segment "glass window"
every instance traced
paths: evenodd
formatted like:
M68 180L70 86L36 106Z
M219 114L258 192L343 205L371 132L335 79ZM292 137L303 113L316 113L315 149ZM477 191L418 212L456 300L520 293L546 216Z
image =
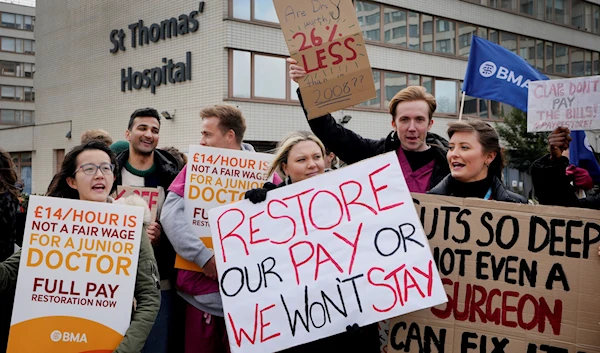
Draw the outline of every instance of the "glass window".
M24 48L24 53L34 53L33 42L34 41L28 40L24 40L23 44Z
M254 19L257 20L272 22L278 23L278 19L276 11L272 0L254 0Z
M24 29L28 30L32 30L34 29L33 18L30 16L24 16L25 24Z
M24 77L33 77L33 76L35 69L35 65L33 64L26 63L22 66L24 67L23 72L24 70Z
M500 116L501 112L501 103L496 101L489 101L489 108L490 108L488 113L490 118L497 119L498 119L502 116Z
M3 109L1 110L0 111L0 122L7 124L14 124L15 120L14 119L14 110L7 109Z
M17 63L4 61L0 61L0 73L1 75L12 76L16 76L17 70Z
M592 75L592 53L588 51L586 51L585 54L585 75L587 76Z
M407 16L406 11L397 10L389 8L385 8L384 23L384 28L386 35L385 41L388 43L395 44L405 47L407 46ZM389 36L387 34L391 32Z
M33 87L24 87L24 100L27 101L34 101L34 94Z
M380 104L381 100L381 72L378 70L373 69L372 71L376 92L376 97L374 98L361 103L357 106L369 107L378 108L382 105Z
M553 60L554 56L553 43L549 42L545 42L546 50L545 58L546 72L551 73L555 72L554 71Z
M2 37L1 40L1 45L0 49L4 51L16 52L14 51L16 51L15 42L16 42L15 38Z
M568 16L567 9L568 0L554 0L554 22L561 24L566 24L568 25L570 21L569 20ZM549 1L551 0L546 0Z
M16 24L16 18L15 14L7 13L2 13L1 19L1 23L3 27L16 28L15 22Z
M420 75L410 74L408 76L408 85L411 86L420 86Z
M19 110L15 110L14 113L15 113L14 118L14 122L17 124L22 124L21 117L22 113L23 112Z
M584 1L582 0L571 0L571 25L578 28L579 29L584 29L584 23L585 23L584 19L585 15L584 6Z
M477 35L482 38L487 40L488 38L488 30L486 28L478 27Z
M423 33L423 46L422 50L428 52L433 52L433 20L432 16L426 15L422 15Z
M19 29L23 29L23 15L16 15L16 24L15 28Z
M459 31L458 56L469 57L470 48L473 36L476 32L476 27L474 26L463 24L459 24Z
M23 111L23 124L33 124L34 111Z
M17 87L19 86L15 87L15 95L14 99L17 100L22 100L23 94L23 87Z
M600 53L596 52L593 52L592 55L592 61L593 71L593 75L599 75L600 73Z
M2 86L0 90L0 94L1 98L6 99L14 99L15 97L15 86Z
M416 50L420 50L420 23L419 14L415 12L408 12L409 16L408 18L409 26L409 41L408 45L410 49Z
M584 51L580 49L571 48L571 75L576 76L583 76L584 74Z
M401 90L407 87L407 75L399 73L385 72L384 75L385 97L384 105L385 107L389 106L390 101L395 95L397 93Z
M232 72L233 94L234 97L245 98L250 98L251 96L250 92L251 82L251 53L249 52L234 50L233 53L233 68Z
M455 54L455 22L447 20L438 19L436 22L436 34L435 38L436 44L436 53Z
M294 80L290 79L290 90L291 90L290 94L290 98L293 100L299 100L297 92L297 90L299 87L298 82L297 84Z
M15 42L15 51L18 53L23 53L23 39L16 39Z
M555 44L555 73L568 74L568 47L565 45Z
M545 1L546 5L546 21L554 22L553 11L553 0L547 0Z
M254 55L254 96L258 97L282 99L286 98L287 65L285 59L277 57L260 55Z
M458 82L454 81L435 79L435 95L437 102L437 107L436 111L441 113L457 114L457 83Z
M536 15L535 15L537 19L544 20L545 8L545 4L544 0L536 0L537 2L537 6Z
M506 9L508 10L515 11L517 10L517 6L516 4L517 0L502 0L500 1L501 7L502 9Z
M361 29L362 29L365 40L380 41L380 6L369 3L358 1L356 1L357 15Z
M477 115L477 98L466 95L465 94L465 99L464 103L463 112L464 115Z
M232 3L233 11L233 17L246 20L250 20L250 1L252 0L233 0L233 5Z
M483 99L478 99L479 105L479 117L483 119L483 118L487 118L489 117L488 112L488 101Z
M496 30L489 30L489 41L493 42L494 43L499 44L499 34L500 32Z
M500 45L505 48L513 52L513 53L517 53L517 36L514 34L505 32L501 32L500 40L501 39Z
M536 62L535 67L538 71L543 72L545 68L544 65L544 53L545 51L544 46L544 42L541 40L536 40L536 51L535 49L536 57Z
M585 9L584 10L584 28L581 28L588 32L593 32L592 8L592 4L586 1L584 4Z
M535 5L535 1L533 0L520 0L520 12L527 15L534 16Z
M433 88L432 81L433 81L431 77L423 76L422 77L422 81L421 85L426 88L427 92L429 93L433 93Z
M520 36L519 45L519 55L524 59L531 65L535 67L536 64L535 59L535 40L531 38Z
M593 10L592 26L593 24L593 32L597 34L600 34L600 6L598 5L593 5L592 12Z

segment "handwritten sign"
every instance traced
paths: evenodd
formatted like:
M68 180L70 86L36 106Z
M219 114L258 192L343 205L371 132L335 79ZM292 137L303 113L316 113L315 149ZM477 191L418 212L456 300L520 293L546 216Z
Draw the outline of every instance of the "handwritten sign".
M428 244L415 211L395 153L389 153L339 170L271 191L265 202L253 204L249 201L213 209L209 212L220 285L231 352L273 352L343 332L347 325L357 323L362 326L402 314L443 303L446 299Z
M190 145L189 152L190 158L187 165L185 189L185 217L197 234L208 248L213 248L208 212L211 208L239 201L244 199L245 192L251 189L262 187L266 181L271 181L266 175L274 155L263 153L253 153L245 151ZM202 269L192 262L188 261L177 255L175 267L193 271L202 272Z
M600 307L597 302L600 285L595 276L600 270L600 258L597 253L600 242L600 211L556 207L521 205L473 199L465 199L417 194L412 194L431 246L448 298L446 304L400 317L392 320L388 352L441 352L450 353L477 352L536 353L540 352L583 353L600 353Z
M558 127L566 127L572 130L585 130L600 129L600 75L591 77L585 77L555 80L537 81L529 83L528 104L528 132L551 131Z
M321 0L300 1L292 0L274 0L274 4L291 57L298 61L298 65L303 66L307 74L299 83L304 105L310 119L357 104L376 97L375 86L363 36L352 1L348 0L327 1Z
M126 197L132 194L137 194L145 200L149 207L151 214L151 220L152 222L156 221L165 198L164 189L161 187L153 188L130 186L117 186L117 195L116 199L119 199L123 197Z
M7 352L34 352L57 353L91 351L113 351L121 341L130 323L142 231L144 209L140 207L36 196L31 196L29 204Z

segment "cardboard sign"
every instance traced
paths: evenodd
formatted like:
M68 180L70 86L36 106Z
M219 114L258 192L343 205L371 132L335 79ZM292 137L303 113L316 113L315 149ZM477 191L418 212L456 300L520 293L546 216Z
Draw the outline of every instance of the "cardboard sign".
M339 170L318 176L269 192L266 201L256 204L246 201L209 210L221 294L230 346L233 353L273 352L343 332L347 326L356 323L362 326L395 316L443 303L446 297L426 239L416 213L395 153L388 153Z
M246 192L251 189L262 187L267 180L271 182L272 178L267 178L267 173L274 155L263 153L253 153L245 151L190 145L188 163L186 169L185 196L185 220L190 223L196 234L208 248L213 248L208 211L215 207L243 200ZM194 263L186 260L177 255L175 264L176 268L202 272L201 268Z
M160 210L165 199L165 195L163 187L152 188L131 186L117 186L117 195L116 199L120 199L122 197L126 197L132 194L137 194L145 200L149 207L151 214L151 221L155 222L157 218L160 214Z
M528 132L551 131L558 127L566 127L573 131L578 130L587 130L600 129L600 76L529 82L528 101Z
M303 67L307 74L299 83L304 105L310 119L357 104L376 97L375 86L364 40L352 0L325 1L321 0L302 1L292 0L274 0L274 4L291 57L298 61L298 65Z
M389 352L425 352L438 353L487 352L526 353L549 352L574 353L600 353L600 308L598 304L600 261L597 250L600 243L600 211L557 207L523 205L491 201L412 194L431 246L449 299L447 303L436 307L396 318L391 322Z
M88 352L111 352L118 346L130 324L142 230L144 209L139 207L31 195L29 204L18 277L7 352L42 352L49 353Z

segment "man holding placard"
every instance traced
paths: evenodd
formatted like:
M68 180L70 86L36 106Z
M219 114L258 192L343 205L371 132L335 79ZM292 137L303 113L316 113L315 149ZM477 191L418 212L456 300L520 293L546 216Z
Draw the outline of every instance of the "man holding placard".
M129 149L117 155L118 165L122 169L116 185L126 187L139 187L143 189L136 192L142 196L149 193L148 205L154 209L152 222L148 229L148 235L152 243L161 279L161 309L143 352L169 352L177 351L176 345L183 339L176 334L183 330L175 328L178 314L179 300L174 288L175 272L174 267L175 253L169 239L164 235L160 225L155 219L163 200L152 195L161 195L164 199L164 192L178 174L177 161L168 153L156 149L159 140L160 124L159 112L152 108L143 108L135 110L130 117L125 135L129 143ZM126 190L120 189L120 196Z

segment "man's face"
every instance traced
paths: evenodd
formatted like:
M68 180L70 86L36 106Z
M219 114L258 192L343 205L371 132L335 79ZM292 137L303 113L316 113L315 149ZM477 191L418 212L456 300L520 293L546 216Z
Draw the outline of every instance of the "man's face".
M423 151L427 149L426 139L427 133L431 128L433 124L433 119L429 119L429 107L426 101L422 100L399 103L396 107L395 115L392 124L393 129L395 130L401 142L402 147L406 150L411 151Z
M152 153L156 148L159 141L159 135L160 125L157 119L153 117L136 117L133 122L133 125L131 129L126 131L126 138L130 143L131 148L139 154L147 155Z
M202 137L200 141L200 145L204 146L213 147L235 149L235 144L233 143L235 138L233 131L231 130L224 134L221 129L219 125L220 119L217 117L208 117L203 119L202 124L202 132L201 130Z

